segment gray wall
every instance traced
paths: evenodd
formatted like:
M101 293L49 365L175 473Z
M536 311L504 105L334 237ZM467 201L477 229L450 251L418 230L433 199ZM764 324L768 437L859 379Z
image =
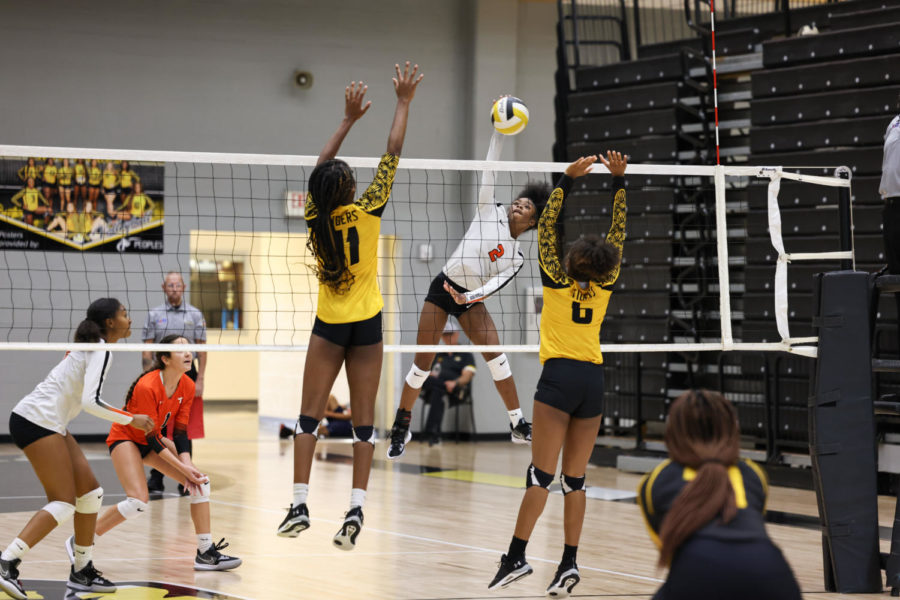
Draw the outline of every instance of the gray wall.
M549 160L552 141L555 3L506 0L347 0L342 2L260 1L128 2L96 1L87 11L81 3L54 1L6 4L0 29L0 79L11 84L0 86L4 144L306 154L316 154L341 118L341 90L351 79L366 79L373 107L347 138L342 154L375 157L383 151L395 100L390 80L393 63L407 58L420 63L426 75L412 108L404 156L420 158L483 158L491 128L487 124L491 98L510 92L527 99L533 118L528 130L507 144L503 159ZM197 181L190 165L166 167L166 254L159 257L0 253L0 300L5 309L0 310L0 327L50 326L47 339L67 339L89 297L113 292L129 304L138 331L148 308L159 303L161 274L173 268L188 273L188 230L205 227L238 230L303 230L302 224L282 220L279 213L284 184L255 173L253 213L234 199L248 193L239 181L224 189L190 189ZM395 205L385 215L384 232L401 235L407 250L420 240L446 238L435 243L436 259L428 264L409 259L403 267L403 343L411 343L425 283L435 274L471 212L468 197L455 196L444 214L459 215L428 223L433 214L425 204ZM56 353L20 353L0 361L0 379L5 383L1 405L6 411L39 380L60 356ZM489 304L508 343L521 343L520 291L537 281L531 264L530 274ZM475 389L478 431L504 431L507 421L486 368L482 368ZM117 399L140 369L137 356L119 353L106 396ZM536 357L514 357L512 361L527 414L536 376ZM291 84L295 68L313 72L314 86L302 91ZM81 416L74 431L100 431L103 425ZM395 198L411 194L400 178ZM508 181L502 202L521 181ZM288 176L302 182L306 173L297 169ZM435 192L433 202L445 200Z

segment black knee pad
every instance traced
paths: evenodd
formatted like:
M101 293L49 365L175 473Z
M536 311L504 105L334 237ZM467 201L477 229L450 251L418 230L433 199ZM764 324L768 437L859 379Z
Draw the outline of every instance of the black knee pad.
M560 481L563 495L573 492L584 491L585 485L585 476L577 477L572 477L561 473Z
M549 489L554 477L553 473L547 473L535 467L532 462L528 467L526 479L526 489L534 486L538 486L545 489Z
M295 436L301 433L317 435L319 420L301 414L295 427Z
M354 443L359 442L367 442L374 445L373 437L374 431L374 427L370 425L371 426L361 426L353 428L353 439Z

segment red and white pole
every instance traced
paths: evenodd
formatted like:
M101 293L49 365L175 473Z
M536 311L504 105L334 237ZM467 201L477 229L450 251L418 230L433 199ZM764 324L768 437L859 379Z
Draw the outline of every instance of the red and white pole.
M712 59L713 81L714 107L715 129L716 153L716 165L720 164L719 126L718 111L717 88L716 54L715 45L715 19L714 0L710 0L711 22L711 37Z

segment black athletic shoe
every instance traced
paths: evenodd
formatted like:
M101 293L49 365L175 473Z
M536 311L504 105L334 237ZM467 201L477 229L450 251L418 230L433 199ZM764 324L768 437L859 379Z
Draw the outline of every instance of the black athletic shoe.
M292 538L296 537L303 531L310 527L310 520L307 505L304 503L295 507L292 503L287 515L278 527L277 535L281 537L288 537Z
M220 550L226 548L229 544L224 542L224 537L219 542L210 546L206 551L201 553L198 548L193 569L200 571L221 571L233 569L241 565L243 561L239 558L221 554Z
M533 569L525 560L524 556L514 560L509 559L506 555L502 555L497 573L487 588L493 590L503 587L504 588L510 584L532 573Z
M190 491L186 488L185 488L183 484L178 484L178 491L179 495L183 497L188 496L190 495Z
M573 562L570 563L560 564L552 581L546 591L547 596L553 598L564 598L569 597L573 589L580 581L580 576L577 565Z
M412 435L408 428L402 428L396 424L391 428L390 439L390 444L387 453L387 458L391 460L399 459L404 454L406 445L411 440Z
M68 580L67 587L74 590L101 593L115 592L118 586L102 576L101 572L96 569L91 561L83 568L77 572L74 570L74 566L70 567L70 575Z
M163 474L152 469L151 474L148 478L147 483L148 493L162 493L164 490Z
M0 559L0 588L8 595L16 600L26 600L27 595L19 579L18 566L22 559L16 559L9 561Z
M514 427L510 424L511 434L511 442L518 444L531 444L532 438L532 429L531 424L527 422L524 418L521 418L516 426Z
M344 522L341 528L333 538L333 542L336 547L343 550L349 551L355 548L356 539L360 533L363 522L363 513L361 507L353 507L346 513Z

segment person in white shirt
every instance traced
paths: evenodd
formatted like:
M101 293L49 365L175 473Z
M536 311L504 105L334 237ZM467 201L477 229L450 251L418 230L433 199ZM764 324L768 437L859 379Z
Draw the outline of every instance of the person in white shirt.
M75 351L68 353L36 388L13 408L9 422L9 430L13 440L24 452L46 492L48 503L34 515L18 535L0 555L0 588L13 598L23 600L28 596L18 578L18 567L25 553L59 525L74 517L74 563L70 571L68 586L78 591L111 592L117 588L92 565L91 554L96 520L103 496L103 491L78 444L67 430L68 423L83 410L97 417L147 432L153 430L153 420L146 415L134 415L107 404L101 399L102 388L112 360L111 351ZM131 321L125 307L115 298L101 298L91 303L74 336L75 343L114 343L131 335Z
M884 137L885 141L882 174L879 190L885 202L883 214L883 232L885 248L885 259L888 267L888 271L892 274L900 274L900 114L890 122ZM895 300L900 311L900 294L895 294ZM900 109L900 97L898 97L898 109Z
M530 182L522 189L509 207L496 203L494 196L494 172L484 171L478 199L477 212L465 235L439 274L432 282L421 311L416 344L421 345L437 345L449 316L455 317L471 342L476 345L496 345L500 343L496 327L483 302L485 298L497 292L514 278L522 267L525 259L518 242L519 236L536 227L540 209L552 190L549 184L542 182ZM418 352L406 378L392 430L387 455L388 459L397 459L404 453L406 444L411 438L409 423L412 409L423 385L428 377L435 353ZM487 363L498 391L507 409L510 420L511 438L514 443L531 443L531 427L522 414L508 359L504 353L488 352L482 354ZM501 154L503 135L494 131L485 160L497 161Z

